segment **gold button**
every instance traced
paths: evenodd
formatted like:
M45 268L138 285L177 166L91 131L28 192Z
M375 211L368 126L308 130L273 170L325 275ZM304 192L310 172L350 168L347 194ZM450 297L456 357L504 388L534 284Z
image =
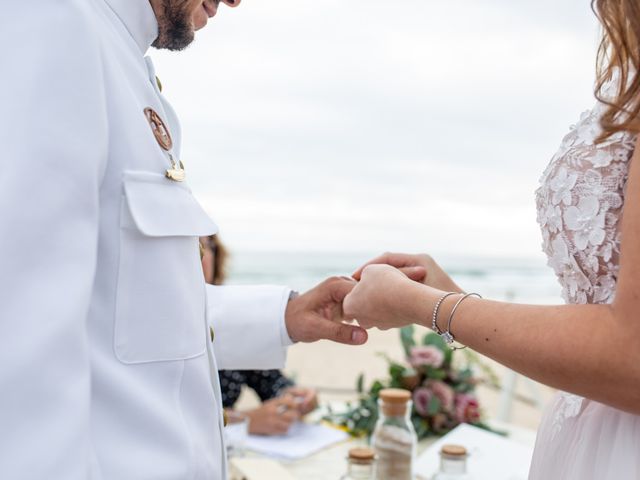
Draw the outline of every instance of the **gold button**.
M211 342L214 342L215 337L215 333L213 328L214 327L210 326L210 334Z
M159 91L162 92L163 88L162 84L158 76L156 76L156 83Z
M228 424L228 415L226 410L223 410L223 418L224 426L225 428Z

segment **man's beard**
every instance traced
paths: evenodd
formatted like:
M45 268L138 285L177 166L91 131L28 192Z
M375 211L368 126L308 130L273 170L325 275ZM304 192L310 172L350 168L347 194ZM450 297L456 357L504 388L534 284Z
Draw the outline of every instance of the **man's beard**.
M189 2L185 0L162 0L163 11L158 16L158 36L152 45L156 48L161 49L167 49L173 51L179 51L184 49L192 43L195 37L194 29L191 18L191 12L187 11L187 6Z

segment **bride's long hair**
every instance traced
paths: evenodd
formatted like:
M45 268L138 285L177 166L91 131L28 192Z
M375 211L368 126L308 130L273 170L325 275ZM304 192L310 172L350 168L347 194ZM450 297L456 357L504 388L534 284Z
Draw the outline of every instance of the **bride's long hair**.
M598 140L601 141L620 131L640 133L640 0L592 0L591 7L603 26L603 36L598 50L595 94L598 99L609 107L601 118L602 134ZM614 76L618 77L619 83L617 94L613 97L604 93L605 84Z

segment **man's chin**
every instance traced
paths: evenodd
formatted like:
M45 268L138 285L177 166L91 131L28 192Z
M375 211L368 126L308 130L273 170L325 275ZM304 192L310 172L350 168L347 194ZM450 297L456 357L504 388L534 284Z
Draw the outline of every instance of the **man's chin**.
M200 25L203 21L208 21L208 16L202 8L193 15L176 5L167 4L163 13L158 18L158 25L159 33L158 37L153 44L154 48L176 51L182 50L189 46L193 41L195 36L196 25Z
M172 51L181 51L188 47L195 39L195 33L193 28L177 31L173 31L162 34L153 42L152 46L157 49L162 49Z

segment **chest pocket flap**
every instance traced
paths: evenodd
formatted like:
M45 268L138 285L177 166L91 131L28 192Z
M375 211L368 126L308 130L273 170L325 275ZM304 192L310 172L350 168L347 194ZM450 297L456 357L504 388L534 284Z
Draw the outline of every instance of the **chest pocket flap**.
M206 345L205 287L197 237L214 234L219 230L185 185L172 182L157 174L127 173L124 180L124 193L121 210L120 255L117 291L114 346L116 355L123 363L138 363L183 360L204 354Z
M128 226L136 228L146 236L154 237L175 236L205 236L214 234L218 232L218 228L184 184L170 181L161 175L127 173L124 183L125 195L131 216Z

